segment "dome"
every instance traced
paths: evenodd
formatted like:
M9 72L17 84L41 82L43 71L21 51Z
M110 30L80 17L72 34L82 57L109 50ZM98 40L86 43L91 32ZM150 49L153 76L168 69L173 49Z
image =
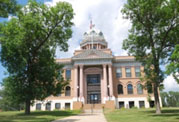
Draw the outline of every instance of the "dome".
M100 30L93 28L83 34L83 39L82 43L88 41L92 41L93 38L93 41L105 41L105 39L102 32Z
M101 32L98 28L97 30L92 23L91 21L90 25L90 29L88 31L84 32L83 36L82 41L80 44L81 48L84 49L92 49L90 48L102 49L107 48L107 42L106 42L103 34L102 31Z

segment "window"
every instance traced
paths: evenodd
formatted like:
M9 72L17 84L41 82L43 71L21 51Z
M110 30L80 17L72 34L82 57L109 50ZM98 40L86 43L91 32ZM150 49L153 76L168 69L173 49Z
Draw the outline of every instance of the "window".
M58 94L57 95L57 96L61 96L61 93L60 93Z
M70 96L71 94L71 90L70 86L67 86L65 90L65 96Z
M93 49L96 49L97 48L95 44L93 47Z
M55 103L55 109L60 109L61 108L61 104L59 103Z
M135 75L136 77L140 77L141 73L140 75L140 67L135 67Z
M134 101L129 101L129 108L135 107L134 106Z
M133 88L132 84L128 84L127 86L128 94L133 94Z
M120 83L118 86L118 94L123 94L123 87Z
M70 109L70 103L65 103L65 109Z
M67 69L66 72L66 79L71 79L71 70Z
M41 110L41 103L37 103L39 104L36 104L36 110Z
M155 105L155 101L151 101L149 102L150 108L153 108Z
M126 70L126 77L131 77L131 68L125 68Z
M145 102L143 101L139 101L139 107L141 108L145 107Z
M153 93L153 88L151 83L147 83L147 89L148 93Z
M122 77L122 72L121 68L117 68L116 73L116 77L118 78Z
M87 83L90 84L99 84L100 82L100 74L89 74L91 75L87 75Z
M119 109L122 108L124 108L124 102L119 102Z
M46 103L46 110L50 111L51 109L51 103Z
M139 94L143 94L143 86L141 84L137 84L137 93Z

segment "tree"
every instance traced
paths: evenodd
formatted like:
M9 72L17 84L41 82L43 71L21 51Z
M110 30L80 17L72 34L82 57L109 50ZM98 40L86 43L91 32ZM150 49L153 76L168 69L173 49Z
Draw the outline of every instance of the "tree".
M10 95L20 103L25 103L25 113L30 115L30 105L33 104L34 100L42 100L47 97L51 95L55 95L59 94L66 83L63 79L61 72L62 66L56 63L55 56L56 47L59 46L61 51L67 51L68 47L67 40L71 37L72 33L71 27L73 26L72 19L74 14L72 7L69 3L65 2L60 2L55 5L57 6L50 7L40 3L38 3L34 0L30 0L28 4L21 11L17 13L17 18L12 18L9 22L5 23L2 28L0 40L1 40L2 48L0 55L2 64L7 70L10 76L3 83L5 89L8 89Z
M163 106L166 107L179 107L179 92L176 92L171 91L167 92L161 92L161 97Z
M15 100L17 99L15 99L11 96L10 95L8 89L5 90L4 86L2 89L1 87L0 94L0 109L4 111L12 111L17 110L15 111L19 110L23 110L24 108L24 104L20 104ZM6 80L8 79L3 79Z
M127 0L127 2L124 6L123 10L122 11L124 15L124 17L131 20L132 24L132 28L130 29L128 38L123 41L123 49L128 50L129 53L136 57L136 61L137 60L143 63L144 67L145 77L143 78L146 82L150 82L153 86L154 96L155 99L156 113L159 114L161 113L159 98L159 88L163 81L164 77L164 73L161 69L161 66L167 63L168 59L173 51L176 44L179 43L178 37L179 33L179 26L178 22L179 18L179 5L177 0Z
M179 44L177 44L176 46L175 44L175 49L172 54L169 60L171 62L169 63L171 64L167 65L167 69L166 73L169 75L172 74L174 78L178 83L179 85Z
M0 17L6 18L10 15L9 14L13 15L21 8L19 7L21 6L17 5L16 0L1 0L0 3Z

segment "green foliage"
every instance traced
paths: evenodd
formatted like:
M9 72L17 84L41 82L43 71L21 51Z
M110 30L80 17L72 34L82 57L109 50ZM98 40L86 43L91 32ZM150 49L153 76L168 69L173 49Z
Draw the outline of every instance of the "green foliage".
M2 48L0 55L3 66L8 70L9 76L3 83L5 90L7 89L12 97L14 97L20 104L25 102L30 110L30 103L33 103L33 100L42 100L50 95L56 95L60 93L62 88L66 85L63 78L59 72L63 66L56 63L55 56L56 47L59 46L61 51L67 51L68 47L67 40L71 37L72 33L71 27L72 27L73 10L71 4L64 2L60 2L55 5L57 6L49 7L43 4L38 3L34 0L30 0L27 6L22 9L17 15L17 18L12 18L9 22L5 23L2 28L0 40L1 40Z
M144 67L145 76L143 80L152 84L154 88L154 93L156 104L158 103L157 108L160 109L159 103L158 92L158 87L160 87L163 81L164 77L164 72L162 71L160 66L166 64L173 51L174 51L175 45L179 43L178 37L179 33L179 7L178 0L128 0L124 7L122 11L125 16L124 17L128 19L132 22L132 28L130 29L128 38L123 41L123 49L127 50L129 53L136 57L137 60L143 63ZM158 113L160 113L159 110Z
M10 91L4 91L6 90L2 89L0 91L0 109L3 111L13 111L17 110L15 111L19 110L23 110L24 108L24 104L21 104L17 103L16 99L10 99L13 97L9 97L9 93L8 92Z
M168 92L161 92L160 95L161 93L161 98L163 106L166 107L179 107L179 92L175 92L172 91Z
M1 0L0 3L0 17L6 18L10 15L8 14L14 15L16 12L17 11L21 8L19 7L21 6L17 5L16 0Z
M179 83L179 75L178 77L179 73L179 44L177 44L176 46L175 44L175 49L172 54L169 60L170 62L171 63L167 66L167 70L166 73L169 74L173 74L174 77L177 82Z

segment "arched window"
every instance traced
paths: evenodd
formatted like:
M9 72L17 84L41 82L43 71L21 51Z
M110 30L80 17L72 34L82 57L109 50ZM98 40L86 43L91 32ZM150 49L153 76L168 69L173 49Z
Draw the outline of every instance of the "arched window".
M46 110L50 111L51 109L51 103L46 103Z
M123 87L120 83L118 86L118 94L123 94Z
M67 86L65 90L65 96L70 96L71 94L71 90L70 86Z
M147 89L148 93L153 93L153 88L151 83L147 83Z
M133 94L133 85L132 84L128 84L127 86L128 94Z
M140 83L138 84L137 85L137 93L139 94L143 94L143 87Z

